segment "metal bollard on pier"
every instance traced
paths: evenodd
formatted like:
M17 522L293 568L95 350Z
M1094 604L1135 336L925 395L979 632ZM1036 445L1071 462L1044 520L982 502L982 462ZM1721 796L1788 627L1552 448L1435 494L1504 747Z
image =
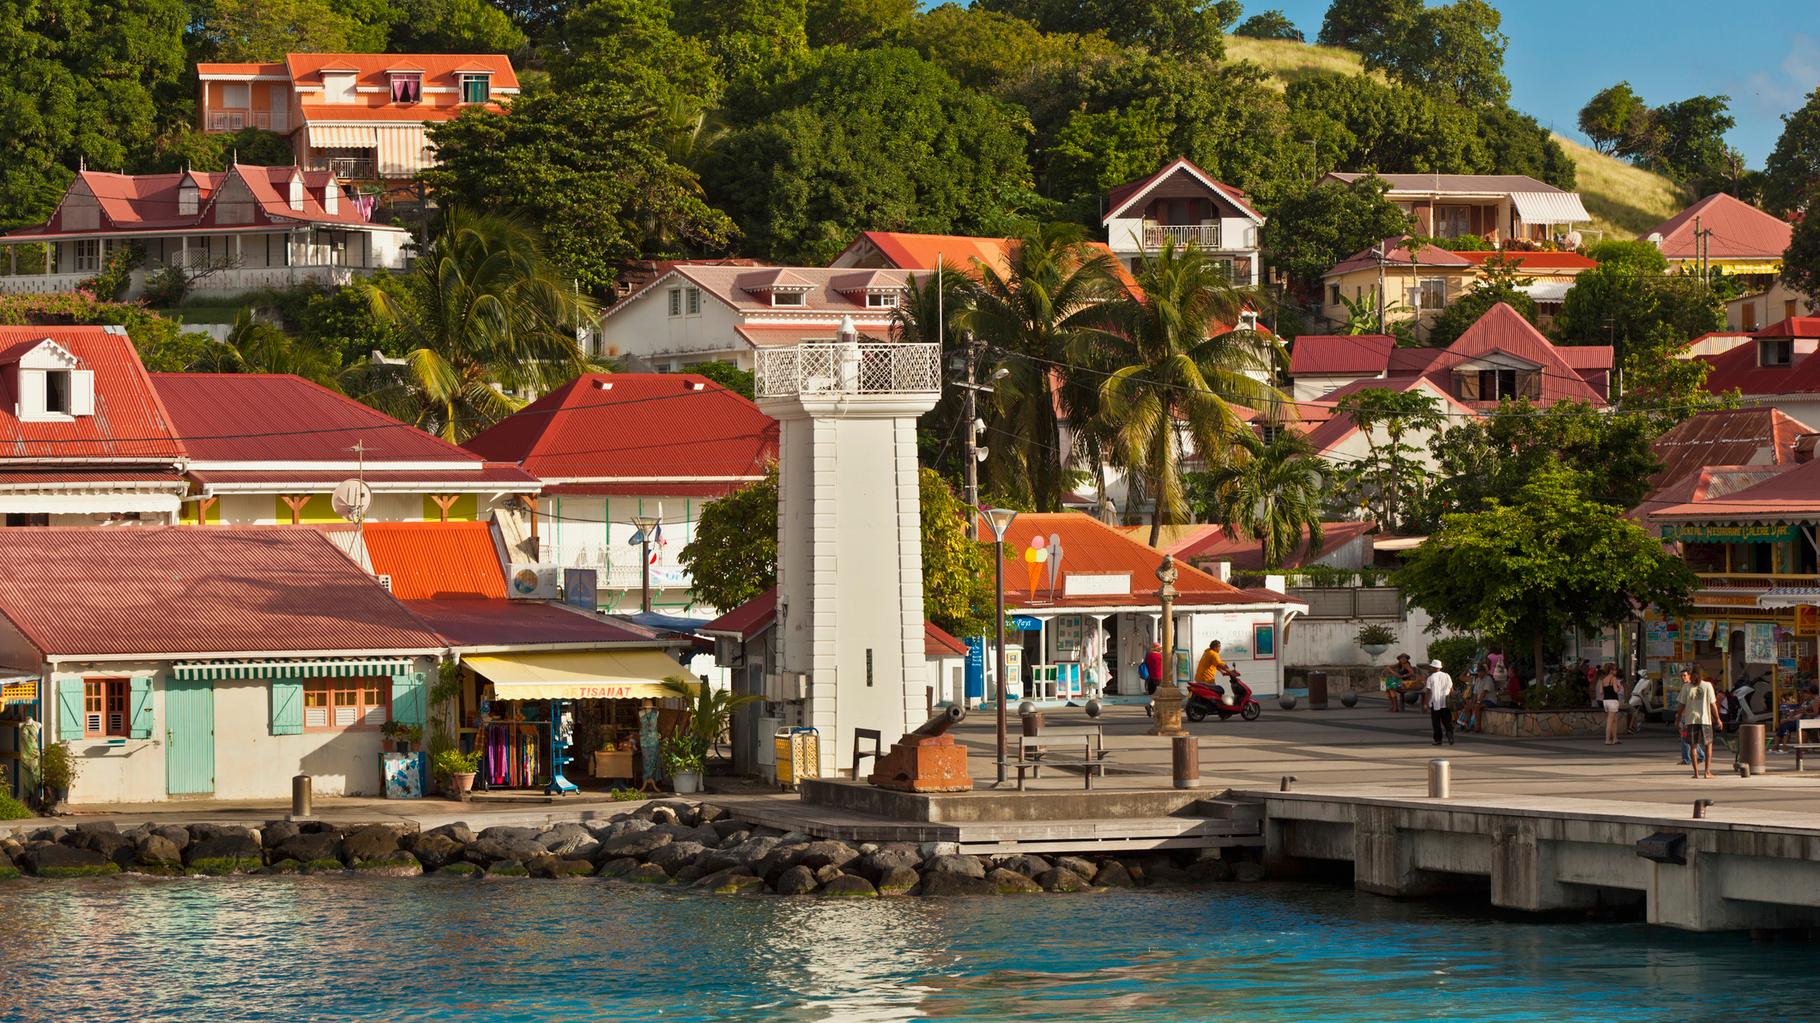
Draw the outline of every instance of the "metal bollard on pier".
M1191 735L1175 736L1172 741L1173 769L1174 787L1178 789L1189 789L1201 787L1198 748L1198 737Z
M1433 759L1428 762L1428 797L1438 799L1450 798L1451 784L1451 768L1450 761L1443 759Z
M313 777L307 774L301 773L293 777L291 811L287 819L292 821L313 820Z

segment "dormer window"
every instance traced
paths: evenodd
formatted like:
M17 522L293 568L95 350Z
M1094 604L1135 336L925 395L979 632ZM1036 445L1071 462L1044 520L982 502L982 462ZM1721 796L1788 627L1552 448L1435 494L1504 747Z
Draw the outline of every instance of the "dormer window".
M7 366L6 376L14 386L16 401L14 412L18 419L25 422L57 421L92 415L94 411L94 390L93 371L79 367L80 363L64 349L47 340L20 356L17 362Z
M340 193L340 187L335 179L331 178L327 182L324 187L323 207L325 212L332 215L338 213Z
M804 293L799 291L773 291L770 296L772 307L802 307L805 303Z
M871 292L866 295L866 304L867 308L891 309L896 308L899 303L897 293L883 293Z
M45 373L45 411L50 414L71 415L72 397L71 370L52 370Z
M323 92L323 102L327 104L353 104L356 98L356 70L348 69L326 69L322 72Z
M194 184L186 181L178 188L178 215L193 216L199 212L199 188Z
M465 104L487 103L490 95L490 75L479 73L464 73L459 78L461 102Z
M399 104L412 104L422 102L422 74L415 72L393 72L390 77L391 102Z
M1793 339L1789 338L1758 340L1759 367L1786 367L1792 365Z
M304 187L301 175L293 174L289 182L288 204L290 209L294 211L302 211L304 207Z

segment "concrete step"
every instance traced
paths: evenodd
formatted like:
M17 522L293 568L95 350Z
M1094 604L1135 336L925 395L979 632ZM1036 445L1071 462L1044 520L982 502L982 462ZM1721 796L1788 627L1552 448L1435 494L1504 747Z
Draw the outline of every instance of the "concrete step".
M1264 806L1263 802L1241 799L1215 798L1199 800L1188 807L1184 812L1200 817L1220 820L1249 822L1255 824L1260 824L1264 817Z
M1203 792L1165 788L1097 788L1089 790L1072 786L1078 775L1069 775L1070 787L1062 789L993 790L956 793L911 793L882 789L846 780L803 779L799 787L804 804L899 821L951 824L1022 821L1159 818L1178 814L1206 796Z

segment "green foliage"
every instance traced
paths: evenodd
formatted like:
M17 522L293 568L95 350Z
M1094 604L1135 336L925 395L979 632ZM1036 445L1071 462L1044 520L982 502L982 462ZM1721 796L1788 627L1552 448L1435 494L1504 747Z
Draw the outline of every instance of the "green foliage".
M1452 238L1436 241L1444 248L1452 252L1495 251L1497 247L1480 236L1475 234L1464 234Z
M1021 17L1044 31L1086 34L1098 31L1117 43L1143 47L1160 54L1219 58L1223 52L1223 33L1242 13L1239 0L980 0L979 7Z
M1567 191L1575 190L1578 171L1574 160L1555 138L1551 132L1533 117L1502 105L1493 105L1477 109L1478 129L1485 151L1484 173L1525 174Z
M1422 8L1422 0L1333 0L1325 15L1317 40L1320 44L1343 47L1362 53L1380 46L1386 34L1402 30Z
M1366 70L1383 70L1392 77L1417 88L1434 89L1462 104L1501 104L1509 97L1509 84L1501 67L1508 38L1501 31L1501 14L1485 0L1456 0L1443 6L1417 8L1405 18L1389 22L1383 33L1368 41L1362 53Z
M241 164L256 166L289 166L295 159L290 143L284 136L254 128L246 128L232 133L207 133L189 124L182 124L171 129L157 139L152 150L136 167L143 173L174 173L188 169L213 172L223 171L236 160Z
M735 94L750 92L777 80L787 79L808 56L806 0L674 0L675 24L679 31L703 41L715 56L722 79L730 83Z
M1004 234L1033 195L1015 113L1002 104L965 89L913 51L898 47L851 52L837 49L818 51L813 67L780 94L777 112L730 135L706 169L706 183L745 233L751 254L788 263L823 265L863 230L906 230L933 233Z
M41 748L38 775L40 784L45 791L57 795L67 794L79 773L79 763L71 751L68 742L57 742L45 745Z
M432 763L434 771L438 776L449 777L459 774L472 774L477 772L482 754L480 749L465 753L453 748L445 748L435 754Z
M1713 364L1703 359L1681 357L1686 344L1672 327L1663 325L1650 335L1631 345L1622 365L1622 377L1625 387L1618 404L1621 409L1646 414L1660 431L1704 411L1738 406L1739 398L1735 390L1725 395L1713 395L1704 385Z
M1270 262L1297 281L1318 281L1322 273L1344 258L1388 238L1406 233L1411 227L1411 217L1383 196L1388 187L1379 177L1371 176L1346 184L1331 182L1318 185L1301 194L1291 196L1278 203L1262 232L1261 245Z
M1668 270L1668 263L1661 251L1654 243L1644 240L1610 239L1593 243L1585 248L1584 255L1602 265L1620 265L1639 273L1650 274L1665 274Z
M690 366L688 371L704 376L725 388L739 394L748 399L753 399L755 392L755 376L752 371L742 370L733 363L716 360Z
M144 259L144 248L140 243L131 242L112 252L97 273L79 284L78 289L106 302L118 302L130 286L132 272L142 264Z
M1302 434L1284 429L1268 444L1248 428L1233 433L1232 454L1225 463L1205 472L1190 474L1188 488L1191 505L1200 521L1215 522L1260 542L1265 569L1276 570L1297 556L1312 557L1324 543L1321 508L1326 486L1326 463L1317 456Z
M1510 504L1493 500L1481 511L1448 515L1441 529L1413 553L1393 578L1408 599L1432 614L1436 627L1533 642L1539 660L1544 640L1571 627L1606 627L1633 618L1636 607L1654 605L1667 615L1680 614L1697 582L1687 565L1642 528L1622 517L1623 508L1590 500L1579 490L1577 473L1557 464L1545 464L1521 487Z
M182 324L158 314L138 303L119 303L99 301L85 293L62 293L58 294L0 296L0 324L17 325L101 324L123 326L132 339L142 360L151 372L182 372L202 346L214 343L206 334L182 331Z
M1785 254L1781 278L1790 288L1809 296L1820 296L1820 215L1808 215L1794 227L1790 245ZM1813 308L1813 301L1810 297L1809 306Z
M676 675L663 680L664 687L681 700L688 715L686 736L677 736L665 742L665 752L669 752L672 742L696 754L698 758L717 745L727 733L734 710L757 701L762 697L749 694L737 694L728 689L719 689L685 675ZM679 770L701 770L697 767L672 768L672 772Z
M662 755L666 774L672 777L678 774L700 774L704 772L706 751L692 735L680 734L662 739Z
M1382 624L1374 623L1361 626L1355 637L1356 644L1362 647L1369 646L1388 646L1396 640L1396 633L1387 626Z
M0 793L0 820L17 820L30 818L35 815L26 805L4 793Z
M527 44L527 36L504 12L487 0L379 0L391 5L397 14L386 49L395 53L515 53Z
M672 27L672 14L667 0L593 0L572 12L563 24L563 44L551 53L551 81L561 91L599 87L631 104L659 109L678 96L698 108L716 102L723 88L713 56L703 41L682 35Z
M343 11L333 0L209 0L199 21L190 28L194 47L205 59L234 62L262 62L283 61L287 53L369 52L383 49L391 11L382 11L388 22L374 30Z
M1520 264L1514 259L1498 256L1486 259L1473 286L1442 310L1427 331L1426 343L1437 347L1449 345L1498 303L1508 305L1533 325L1537 323L1538 313L1536 302L1524 289L1536 279L1519 274Z
M1373 387L1357 391L1340 398L1335 408L1350 419L1367 441L1368 455L1344 472L1342 491L1356 498L1358 504L1372 509L1378 525L1388 532L1396 532L1405 525L1410 505L1418 505L1426 482L1421 464L1415 457L1420 451L1405 440L1411 433L1439 431L1445 423L1440 403L1429 391L1417 389L1401 391Z
M808 40L811 46L817 47L838 45L858 48L900 38L909 28L918 11L918 0L808 0L806 11Z
M339 351L323 348L306 339L294 337L270 322L259 320L251 308L241 310L225 341L209 344L185 370L191 372L291 374L332 387L342 368Z
M937 471L925 467L919 471L922 558L924 566L924 603L926 616L947 631L956 636L982 635L991 622L994 611L991 564L986 546L968 538L967 524L974 514Z
M1642 243L1609 243L1594 247L1594 258L1609 247L1624 246L1622 258L1601 261L1599 265L1576 276L1564 299L1555 327L1557 337L1571 341L1614 344L1620 365L1626 359L1633 343L1668 333L1683 342L1724 326L1723 310L1714 291L1692 274L1667 274L1659 252L1651 260Z
M1587 687L1585 675L1580 671L1570 666L1563 666L1541 683L1526 687L1521 694L1524 709L1538 711L1585 709L1587 704Z
M902 33L900 42L913 48L966 87L1000 95L1006 86L1030 73L1033 69L1084 59L1091 55L1105 57L1119 51L1102 36L1043 32L1024 19L986 8L947 2L918 15Z
M397 323L376 315L372 295L376 292L384 293L388 307L408 310L415 301L411 275L378 270L343 287L331 288L303 285L272 294L271 301L286 328L300 341L322 352L325 358L347 366L366 359L375 351L390 357L401 356L412 347ZM409 320L414 314L399 314L397 320Z
M693 539L680 551L680 561L691 574L693 603L728 611L737 607L776 584L778 473L773 465L764 480L749 485L706 504L701 511Z
M1493 644L1483 636L1464 634L1432 639L1427 645L1426 655L1430 659L1439 659L1448 671L1458 677L1463 678L1472 665L1483 660L1485 655Z
M555 267L587 288L603 288L613 283L616 261L673 252L679 247L718 250L732 240L732 228L726 217L706 203L693 173L670 162L653 137L653 120L623 88L600 86L559 93L550 89L532 89L515 101L509 116L474 107L431 131L441 163L423 176L447 201L478 211L507 212L539 231Z
M1266 10L1250 17L1236 27L1232 34L1245 37L1305 42L1305 36L1287 17L1281 10Z
M1772 213L1786 217L1798 210L1814 210L1819 207L1813 201L1820 193L1820 86L1807 96L1802 108L1782 116L1784 128L1764 167L1763 197L1766 208Z
M1099 112L1074 111L1046 152L1047 166L1046 185L1050 194L1080 198L1100 196L1116 185L1150 174L1171 160L1170 127L1159 113L1155 99L1147 99L1128 109Z
M1581 132L1589 138L1598 152L1608 155L1646 150L1649 145L1648 138L1653 129L1651 110L1632 89L1628 81L1621 81L1594 95L1580 111L1578 121Z
M1684 184L1723 176L1729 150L1724 141L1724 134L1735 126L1735 119L1728 114L1729 97L1723 96L1695 96L1654 109L1652 114L1655 130L1651 137L1654 144L1648 152L1637 154L1640 163Z

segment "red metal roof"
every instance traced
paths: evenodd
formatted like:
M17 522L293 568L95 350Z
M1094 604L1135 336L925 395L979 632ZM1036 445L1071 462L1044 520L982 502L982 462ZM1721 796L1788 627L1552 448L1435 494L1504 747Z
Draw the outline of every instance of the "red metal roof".
M1758 338L1779 339L1787 338L1798 339L1811 339L1820 338L1820 316L1797 316L1783 319L1760 329L1753 335Z
M1771 407L1705 411L1670 428L1653 443L1650 450L1663 462L1663 468L1651 478L1652 488L1664 487L1700 468L1714 466L1756 466L1794 463L1796 438L1813 431L1811 427Z
M42 655L264 654L290 652L434 652L444 644L324 535L309 528L217 526L136 526L119 528L47 527L0 530L0 559L9 569L0 575L0 610Z
M1228 561L1235 571L1255 571L1264 569L1261 542L1220 529L1178 552L1178 557L1195 562L1210 561ZM1300 567L1315 563L1376 528L1375 521L1337 521L1323 523L1322 547L1311 555L1308 548L1309 533L1303 528L1300 542L1286 567Z
M564 644L676 646L676 641L663 641L647 630L562 605L536 601L459 598L405 600L406 605L452 647L504 647Z
M535 493L541 489L536 479L514 465L476 461L472 470L457 462L443 471L402 471L367 468L360 477L377 491L397 490L463 492L478 490ZM340 483L355 476L354 468L321 471L280 469L262 470L192 470L187 477L204 486L254 484L316 492L330 492Z
M1396 339L1390 335L1364 334L1360 335L1303 335L1296 338L1291 348L1290 371L1291 376L1320 375L1374 375L1386 372L1390 354L1396 345Z
M1810 461L1789 468L1764 481L1722 497L1669 506L1650 513L1650 518L1681 521L1718 520L1809 519L1820 513L1820 461Z
M1416 266L1445 269L1470 267L1474 265L1461 256L1431 244L1423 243L1412 257L1408 237L1386 238L1382 244L1385 249L1384 265L1398 267ZM1379 246L1373 245L1353 254L1326 271L1324 277L1366 268L1375 268L1380 264L1374 252Z
M762 478L777 454L778 424L749 400L697 374L585 374L559 388L466 442L466 448L492 460L517 462L538 478L567 483L580 481L649 484L643 493L666 495L677 484L743 482Z
M1759 344L1747 342L1719 353L1695 356L1712 365L1704 386L1710 393L1721 394L1735 389L1744 395L1802 394L1820 392L1820 358L1815 357L1815 344L1797 338L1792 346L1791 364L1787 366L1759 366ZM1753 336L1775 338L1791 337L1790 328L1777 324L1778 334ZM1808 317L1784 322L1797 324Z
M354 463L357 459L352 447L357 442L364 444L366 464L442 462L457 468L479 469L482 458L343 395L294 375L262 374L159 373L151 377L192 457L199 462Z
M566 483L543 485L539 493L554 496L610 496L709 498L721 497L752 484L753 478L729 481L703 482L658 481L633 483Z
M1660 234L1662 254L1672 260L1691 260L1697 257L1696 218L1701 231L1711 231L1706 240L1706 254L1713 259L1745 259L1780 261L1791 243L1791 225L1727 193L1716 193L1698 201L1643 235Z
M86 170L78 173L59 208L45 224L17 229L7 234L14 238L153 232L170 232L178 229L217 230L223 232L266 231L300 222L392 231L398 228L370 223L339 180L330 171L303 171L291 166L265 167L241 164L219 173L187 172L144 175L128 175ZM69 226L61 209L70 196L91 193L101 208L103 219L97 226ZM180 213L179 191L186 179L198 185L198 205L195 213ZM293 210L289 203L289 182L295 174L303 180L301 208ZM325 189L334 180L342 194L334 213L325 208ZM238 179L251 200L232 197L228 182ZM238 215L249 200L252 210L243 217ZM232 203L236 216L223 217Z
M118 484L169 483L183 484L185 477L174 470L164 471L115 471L99 465L91 470L61 472L0 470L0 488L69 486L74 487L102 487Z
M700 628L701 633L736 637L743 642L749 642L761 635L775 623L777 593L774 586ZM965 656L967 650L965 644L933 623L925 621L925 657Z
M437 85L455 85L458 73L473 71L490 72L494 88L518 88L518 82L509 58L501 54L288 53L284 63L294 83L319 84L323 69L345 69L357 72L357 86L388 86L388 71L422 72L426 88ZM380 105L375 101L391 102L388 93L359 95L363 104ZM421 103L412 106L426 106L437 102L438 95L426 92ZM444 97L442 102L452 105L459 101L458 95Z
M1523 270L1541 271L1552 270L1571 270L1576 271L1594 268L1598 265L1596 261L1577 252L1555 251L1531 251L1506 249L1479 251L1453 251L1454 255L1475 266L1482 266L1490 260L1499 258L1516 264Z
M375 573L391 576L391 593L399 599L409 601L457 597L504 599L506 594L504 569L488 522L373 522L365 524L364 535L368 558Z
M965 656L969 650L964 643L932 622L925 621L925 657L958 656Z
M1508 304L1498 302L1447 348L1445 355L1434 362L1428 372L1431 377L1458 363L1494 353L1504 353L1538 365L1541 372L1539 405L1544 407L1564 399L1603 405L1607 399L1583 379L1581 371L1594 369L1602 353L1603 365L1596 368L1611 368L1611 348L1604 346L1582 346L1585 350L1575 358L1584 364L1578 367L1566 361L1558 348Z
M0 326L0 362L15 362L26 350L47 339L74 355L81 367L94 372L95 414L54 422L21 422L15 414L19 398L5 373L0 373L0 461L57 461L95 459L170 462L185 452L173 429L171 418L152 385L130 338L121 329L96 326Z
M794 346L806 341L834 342L837 338L839 323L830 322L822 325L789 325L739 324L734 327L735 333L754 347ZM888 324L859 324L857 332L862 339L888 340L892 331Z
M1107 212L1102 221L1108 221L1135 197L1145 192L1179 170L1184 170L1212 184L1245 214L1258 223L1263 223L1265 218L1248 202L1244 191L1216 179L1185 157L1178 157L1154 173L1114 187L1108 194Z

